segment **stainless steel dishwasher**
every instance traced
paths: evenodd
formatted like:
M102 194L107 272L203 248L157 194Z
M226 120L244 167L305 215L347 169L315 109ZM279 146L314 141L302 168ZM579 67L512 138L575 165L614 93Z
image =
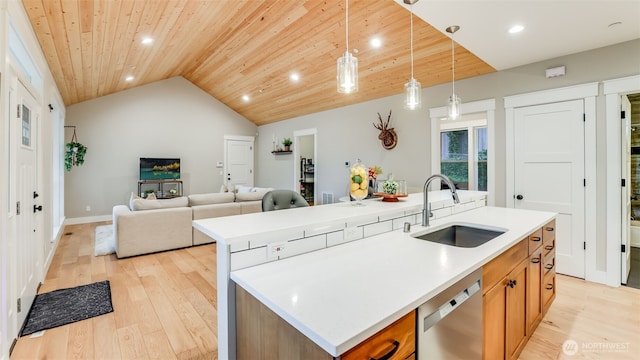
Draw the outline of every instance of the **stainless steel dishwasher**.
M448 360L459 359L482 359L482 269L478 269L442 292L418 308L418 360L431 360L444 359Z

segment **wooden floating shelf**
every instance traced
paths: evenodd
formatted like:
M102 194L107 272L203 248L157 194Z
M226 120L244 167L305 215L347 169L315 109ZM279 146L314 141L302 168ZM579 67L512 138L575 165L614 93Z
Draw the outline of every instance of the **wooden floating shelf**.
M291 151L273 151L270 153L279 155L282 154L290 154L293 152Z

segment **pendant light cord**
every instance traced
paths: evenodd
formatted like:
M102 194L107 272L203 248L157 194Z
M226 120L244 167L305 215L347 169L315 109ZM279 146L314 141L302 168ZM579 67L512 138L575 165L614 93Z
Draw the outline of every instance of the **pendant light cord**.
M413 80L414 76L414 68L413 63L414 65L413 46L413 17L412 4L411 3L410 8L410 14L411 18L410 23L411 31L410 42L411 47L410 51L411 57L411 77Z
M454 45L455 47L453 36L454 38L454 32L452 32L451 40L452 42L452 88L454 96L455 94L455 56Z
M345 20L346 28L346 50L348 53L349 49L348 36L349 29L348 20L349 2L350 1L346 0L346 22Z

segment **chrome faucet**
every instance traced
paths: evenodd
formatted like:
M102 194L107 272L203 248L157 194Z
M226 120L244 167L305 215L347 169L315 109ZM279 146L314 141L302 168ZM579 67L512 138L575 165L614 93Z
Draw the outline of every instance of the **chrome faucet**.
M431 207L428 201L428 188L430 184L433 179L438 178L446 182L451 191L454 203L458 204L460 203L459 199L454 183L447 176L439 174L434 174L427 179L424 185L423 194L424 192L424 204L422 212L422 226L429 226L429 218L433 215L431 211Z

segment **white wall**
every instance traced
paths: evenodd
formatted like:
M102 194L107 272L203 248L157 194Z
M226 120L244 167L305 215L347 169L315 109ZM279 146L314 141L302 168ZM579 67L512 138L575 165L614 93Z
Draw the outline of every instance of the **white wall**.
M66 173L65 184L65 211L68 218L83 218L110 215L114 205L128 203L131 192L137 192L137 182L139 178L139 157L181 157L181 174L185 194L219 191L223 178L216 166L216 161L223 161L223 135L240 135L255 136L256 126L182 77L174 77L67 107L66 125L75 125L79 142L88 147L84 165L77 167ZM66 131L65 141L70 141L71 131ZM86 206L90 206L92 211L86 211Z

